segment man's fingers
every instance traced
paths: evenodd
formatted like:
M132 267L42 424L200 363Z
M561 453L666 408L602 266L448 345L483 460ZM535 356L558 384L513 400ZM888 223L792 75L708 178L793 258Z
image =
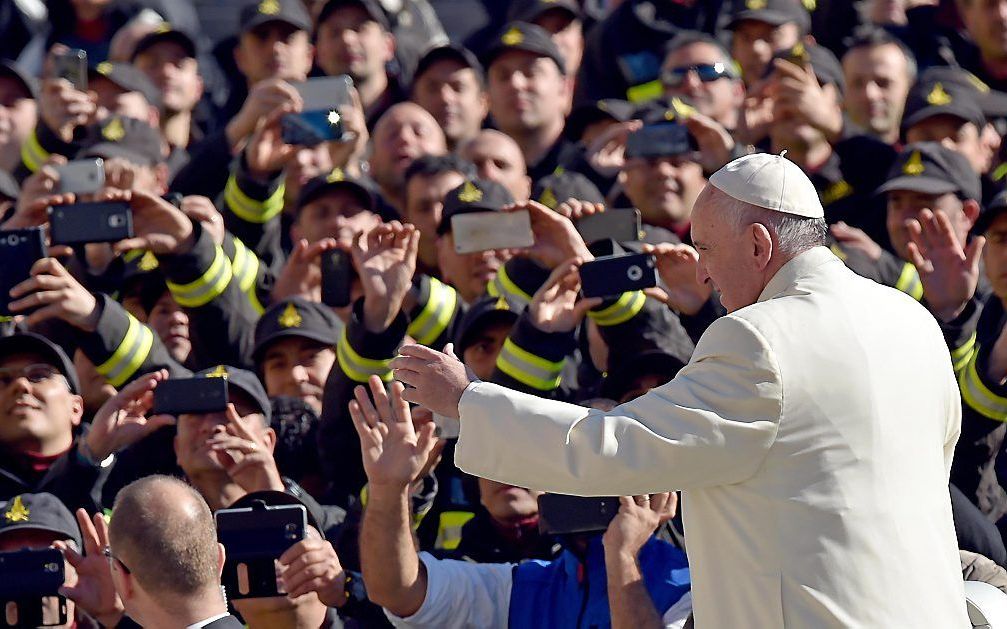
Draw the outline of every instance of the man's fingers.
M108 523L104 515L100 512L93 515L93 520L95 531L97 535L98 545L96 552L101 552L102 549L109 544Z
M419 372L424 369L428 368L431 362L430 360L400 355L396 357L391 361L390 366L394 371L405 370Z
M907 252L909 255L910 261L917 269L921 273L925 273L929 271L931 267L927 259L923 256L917 243L915 241L907 244Z
M365 387L361 386L354 387L354 396L356 400L358 408L364 420L368 426L372 428L379 423L380 420L377 411L372 403Z
M54 547L60 550L67 562L76 569L79 569L85 558L79 553L66 544L66 542L62 540L58 540L53 543Z
M368 380L368 383L374 403L374 405L379 417L384 421L389 421L393 419L392 408L388 395L383 382L375 375L371 375Z
M974 270L978 270L980 259L981 261L982 251L986 242L985 236L976 236L968 243L965 250L966 256L966 263L968 267Z
M402 397L404 387L401 382L393 381L390 387L391 391L391 408L392 412L391 417L396 421L405 425L408 424L408 430L412 430L412 419L408 404Z

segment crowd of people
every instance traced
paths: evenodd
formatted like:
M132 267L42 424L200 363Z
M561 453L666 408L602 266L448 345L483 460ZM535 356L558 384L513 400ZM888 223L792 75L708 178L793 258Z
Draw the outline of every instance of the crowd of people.
M57 547L64 557L64 584L37 609L0 577L0 600L19 601L20 627L55 614L66 627L578 627L691 627L690 563L676 493L617 497L559 509L585 526L557 527L541 490L468 475L454 464L459 421L405 401L391 364L406 343L458 356L473 377L545 398L608 411L670 381L689 362L706 329L729 310L700 261L717 253L692 240L692 209L714 172L748 153L782 154L811 178L824 211L823 244L854 273L903 292L924 306L942 331L960 390L962 421L948 484L964 577L1007 589L1007 470L1003 450L1007 410L1007 1L1003 0L171 0L51 0L0 5L0 287L0 445L0 554ZM232 589L227 549L213 516L238 509L286 511L293 504L307 515L302 532L272 556L277 588L268 596L243 596ZM580 270L598 258L649 255L656 285L585 297ZM57 239L50 223L91 203L128 208L129 233L100 241ZM476 213L526 214L532 242L491 248L471 246L478 233L454 219ZM348 92L322 105L339 134L295 144L287 124L320 105L308 86L346 75ZM156 393L168 381L224 380L227 398L218 405ZM585 221L615 213L636 221L632 238L586 235ZM7 254L40 227L49 247L23 266ZM98 165L99 185L78 189L80 168Z

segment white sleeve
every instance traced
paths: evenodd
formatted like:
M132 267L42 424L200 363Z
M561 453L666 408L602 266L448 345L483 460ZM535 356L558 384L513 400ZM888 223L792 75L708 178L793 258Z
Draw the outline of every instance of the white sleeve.
M516 392L491 383L471 383L460 399L461 431L455 454L457 467L470 474L522 487L575 495L637 495L679 489L690 489L744 482L758 470L776 437L783 405L783 381L776 358L765 337L747 321L728 315L715 321L700 340L689 364L671 381L607 413Z
M504 629L508 626L509 608L514 564L479 564L454 560L438 560L428 553L424 552L419 555L427 570L427 590L423 604L417 612L408 618L400 618L385 610L386 615L395 627L415 629L421 628L454 629Z
M692 611L692 605L691 592L687 591L677 602L664 613L662 620L666 629L682 629L689 617Z

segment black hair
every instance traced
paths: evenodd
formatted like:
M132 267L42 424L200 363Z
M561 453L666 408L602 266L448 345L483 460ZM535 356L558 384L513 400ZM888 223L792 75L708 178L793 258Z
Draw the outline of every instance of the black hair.
M722 55L724 63L730 64L732 60L731 54L725 45L714 37L706 33L693 30L682 30L668 41L664 46L663 55L665 58L672 53L686 46L698 43L708 44L717 48Z
M414 176L422 176L429 177L442 174L456 172L461 174L467 179L474 179L477 175L475 165L455 154L445 155L424 155L414 160L405 171L405 180L407 184Z
M898 47L906 60L908 73L911 85L917 78L918 68L915 56L905 43L886 29L870 25L864 25L854 31L852 35L844 40L847 50L844 57L851 51L858 48L875 47L886 45L893 45Z

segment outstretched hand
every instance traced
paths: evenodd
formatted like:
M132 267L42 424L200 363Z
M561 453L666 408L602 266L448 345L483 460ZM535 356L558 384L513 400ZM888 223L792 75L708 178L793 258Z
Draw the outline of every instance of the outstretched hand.
M463 363L453 356L421 345L404 345L399 351L399 355L390 363L395 378L409 387L401 394L404 400L420 405L446 417L459 418L459 403L463 393L473 379Z
M124 616L124 607L116 592L111 572L111 564L102 552L108 544L108 526L103 515L97 512L91 520L85 510L79 508L76 512L76 518L81 531L84 546L82 554L61 540L54 542L54 546L60 550L67 561L77 572L78 577L76 585L60 587L60 594L71 600L104 627L115 627Z
M88 448L96 461L102 461L109 455L137 442L162 427L175 424L175 419L168 415L146 416L153 406L153 392L157 385L168 378L168 371L163 369L145 375L135 380L102 405L95 415L85 440Z
M909 261L915 265L919 274L927 304L932 313L942 321L951 321L960 314L975 293L980 273L979 265L985 238L980 236L975 237L965 246L959 241L949 218L943 211L920 210L917 218L908 220L906 224L911 241L908 245Z

